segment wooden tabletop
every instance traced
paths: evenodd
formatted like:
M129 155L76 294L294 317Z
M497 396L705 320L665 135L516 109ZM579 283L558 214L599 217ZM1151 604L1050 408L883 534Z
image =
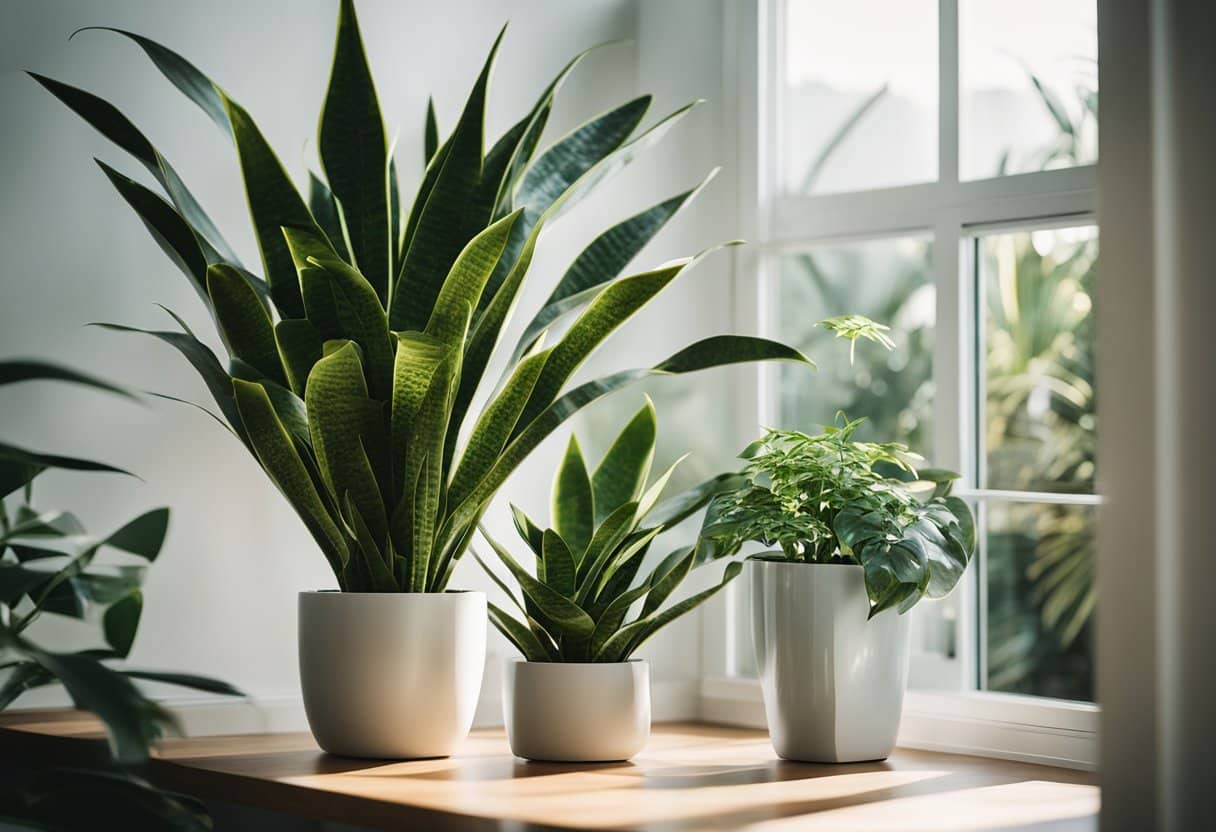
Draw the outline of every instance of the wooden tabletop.
M942 831L1027 829L1048 832L1095 829L1099 797L1092 773L965 756L900 749L886 762L843 765L812 765L778 760L763 732L701 724L657 724L647 749L630 763L578 765L528 762L512 757L501 729L475 730L455 758L407 762L379 762L336 757L321 752L307 733L173 739L163 743L147 774L161 786L209 799L359 826L396 829L475 830L625 829L652 832L743 829L767 832L790 830ZM65 712L21 712L0 716L0 758L38 759L46 763L77 762L96 749L97 723Z

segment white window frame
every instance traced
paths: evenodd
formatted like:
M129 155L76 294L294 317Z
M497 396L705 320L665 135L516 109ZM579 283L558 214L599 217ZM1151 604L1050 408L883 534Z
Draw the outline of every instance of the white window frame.
M793 196L780 192L776 142L782 0L729 0L724 25L725 77L736 81L739 223L751 245L736 251L734 305L737 331L766 334L775 283L770 261L773 254L810 245L921 233L932 234L932 265L937 297L934 367L935 391L934 463L965 473L959 495L1032 499L1037 495L976 490L975 454L956 438L976 436L975 316L973 240L976 235L1007 229L1092 223L1096 207L1096 165L970 181L959 181L959 0L939 0L939 137L938 182L819 196ZM908 691L899 740L901 746L954 751L1084 768L1097 764L1097 705L968 689L980 677L974 645L980 633L980 569L974 567L952 596L956 612L959 691ZM703 610L701 716L714 721L761 726L764 720L758 681L731 676L738 650L751 648L737 644L738 583ZM736 418L739 425L772 424L774 369L740 370ZM1058 495L1041 495L1051 502L1067 502ZM1078 502L1093 504L1098 499L1084 496Z

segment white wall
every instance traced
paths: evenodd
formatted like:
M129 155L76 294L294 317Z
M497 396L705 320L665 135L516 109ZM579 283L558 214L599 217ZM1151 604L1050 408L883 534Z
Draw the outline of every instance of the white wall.
M133 175L140 173L134 164L20 72L28 68L97 92L122 108L173 163L246 261L258 263L232 148L210 122L163 80L134 46L115 36L95 31L66 40L80 25L107 24L144 33L187 55L251 111L293 175L303 178L328 73L336 3L332 0L175 2L60 0L48 3L6 4L0 12L0 152L0 249L6 257L0 283L0 354L53 358L140 388L206 401L202 384L174 352L154 341L82 327L94 319L161 328L169 323L154 303L165 303L205 334L211 329L198 300L93 164L94 155ZM296 693L295 593L334 582L297 519L241 447L205 416L164 402L135 406L85 391L42 385L8 389L0 400L0 427L5 440L108 460L138 472L144 480L50 474L39 481L38 500L47 507L72 507L100 532L156 504L174 509L168 542L147 583L144 619L131 661L139 665L184 669L224 677L259 698L290 697ZM566 218L544 238L521 309L533 309L573 256L604 226L695 184L711 166L726 162L733 115L722 98L720 5L614 0L414 3L362 0L361 22L390 131L398 130L407 194L416 181L426 94L435 94L442 129L449 130L500 23L511 20L490 93L490 133L494 136L518 117L570 55L593 43L625 37L634 42L594 53L563 88L547 139L645 89L657 94L650 121L695 96L712 99L669 136L664 145ZM730 257L725 255L690 274L616 339L598 371L651 363L696 338L729 328ZM652 385L660 408L662 460L698 450L685 482L730 463L730 405L719 374ZM646 267L734 236L733 174L728 169L694 209L678 218L637 264ZM508 537L507 498L546 520L548 479L564 440L555 437L508 484L489 522ZM648 646L659 679L693 679L698 674L695 619L690 617ZM638 391L589 409L592 448L642 402ZM488 582L470 558L457 572L456 585L485 588Z

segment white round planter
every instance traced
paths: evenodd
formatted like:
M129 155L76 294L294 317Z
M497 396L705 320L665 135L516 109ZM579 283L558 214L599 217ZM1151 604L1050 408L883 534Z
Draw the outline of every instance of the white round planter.
M616 663L529 662L514 657L506 662L503 686L504 721L511 749L516 756L537 761L594 762L627 760L640 751L648 741L651 722L650 676L648 662L638 660Z
M419 593L354 593L324 591L299 593L299 662L304 703L309 725L318 744L327 752L346 756L398 759L449 756L471 727L483 676L487 624L485 594L478 592Z
M908 656L908 617L890 609L869 620L863 569L859 565L798 563L750 560L746 563L752 588L753 639L771 739L778 755L785 759L814 762L848 762L885 759L893 750L899 726L906 683Z

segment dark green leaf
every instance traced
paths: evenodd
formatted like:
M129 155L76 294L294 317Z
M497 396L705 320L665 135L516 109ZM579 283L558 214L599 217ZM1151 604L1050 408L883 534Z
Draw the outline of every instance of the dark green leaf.
M74 383L118 394L130 398L135 398L134 394L127 390L102 379L59 365L34 359L26 360L10 360L0 361L0 385L39 380L53 380Z
M592 538L596 519L596 513L591 481L576 437L572 435L553 483L551 511L555 528L561 539L567 543L574 554L574 561L580 560Z
M103 627L106 641L118 655L125 658L130 652L138 627L142 611L142 594L137 588L128 595L111 605L104 614Z
M544 531L542 539L542 558L544 566L544 579L546 584L568 598L573 598L575 591L575 559L569 547L561 535L551 529Z
M646 404L639 410L616 438L596 468L592 480L594 494L596 522L601 522L625 503L638 500L645 486L654 456L657 427L657 417L652 403L648 398Z

